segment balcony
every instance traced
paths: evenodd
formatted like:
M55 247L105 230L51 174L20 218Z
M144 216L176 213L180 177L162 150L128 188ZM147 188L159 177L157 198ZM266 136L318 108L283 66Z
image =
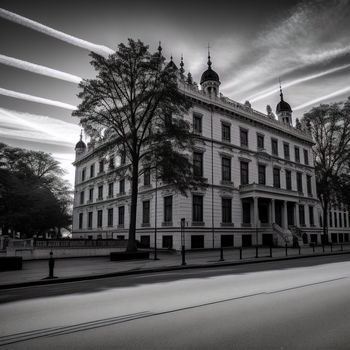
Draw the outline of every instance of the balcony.
M253 183L254 184L240 185L239 189L241 198L243 198L258 194L262 194L266 197L267 194L281 195L286 196L299 197L302 195L297 191L284 189L276 187L264 185Z

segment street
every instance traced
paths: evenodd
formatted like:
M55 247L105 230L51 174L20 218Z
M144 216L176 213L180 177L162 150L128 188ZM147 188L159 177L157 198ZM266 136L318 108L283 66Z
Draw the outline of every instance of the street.
M350 326L350 282L349 278L350 262L348 255L343 255L246 265L242 266L209 268L110 278L71 283L4 290L0 291L0 346L5 349L225 349L349 349L350 337L348 330Z

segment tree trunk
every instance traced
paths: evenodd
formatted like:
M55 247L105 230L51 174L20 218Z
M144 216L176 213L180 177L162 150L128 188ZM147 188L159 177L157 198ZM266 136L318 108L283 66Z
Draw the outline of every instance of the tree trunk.
M128 240L127 251L136 251L137 249L136 238L136 227L137 209L138 187L138 160L132 162L132 176L131 187L132 191L131 196L130 221L129 228L129 236Z

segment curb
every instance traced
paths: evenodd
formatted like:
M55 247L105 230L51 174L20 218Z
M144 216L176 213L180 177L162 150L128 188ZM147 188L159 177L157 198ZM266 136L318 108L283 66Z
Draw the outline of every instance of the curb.
M204 264L194 264L182 266L182 265L160 267L135 270L131 270L101 274L82 276L77 276L64 278L46 279L26 282L14 283L0 285L0 290L11 289L44 285L52 285L60 283L64 283L84 281L122 276L137 275L150 273L174 271L191 269L212 268L226 266L234 266L263 263L308 258L328 256L333 256L350 254L350 251L339 251L341 252L323 253L317 253L310 255L297 255L284 257L270 258L262 258L259 260L243 260L227 262L219 262Z

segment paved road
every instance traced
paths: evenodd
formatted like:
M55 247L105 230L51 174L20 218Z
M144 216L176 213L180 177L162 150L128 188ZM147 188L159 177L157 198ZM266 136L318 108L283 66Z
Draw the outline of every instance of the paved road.
M142 275L63 284L53 286L20 288L15 290L4 290L0 292L0 348L8 349L183 349L350 349L350 278L350 262L348 256L337 256L223 268L191 270L149 275Z

